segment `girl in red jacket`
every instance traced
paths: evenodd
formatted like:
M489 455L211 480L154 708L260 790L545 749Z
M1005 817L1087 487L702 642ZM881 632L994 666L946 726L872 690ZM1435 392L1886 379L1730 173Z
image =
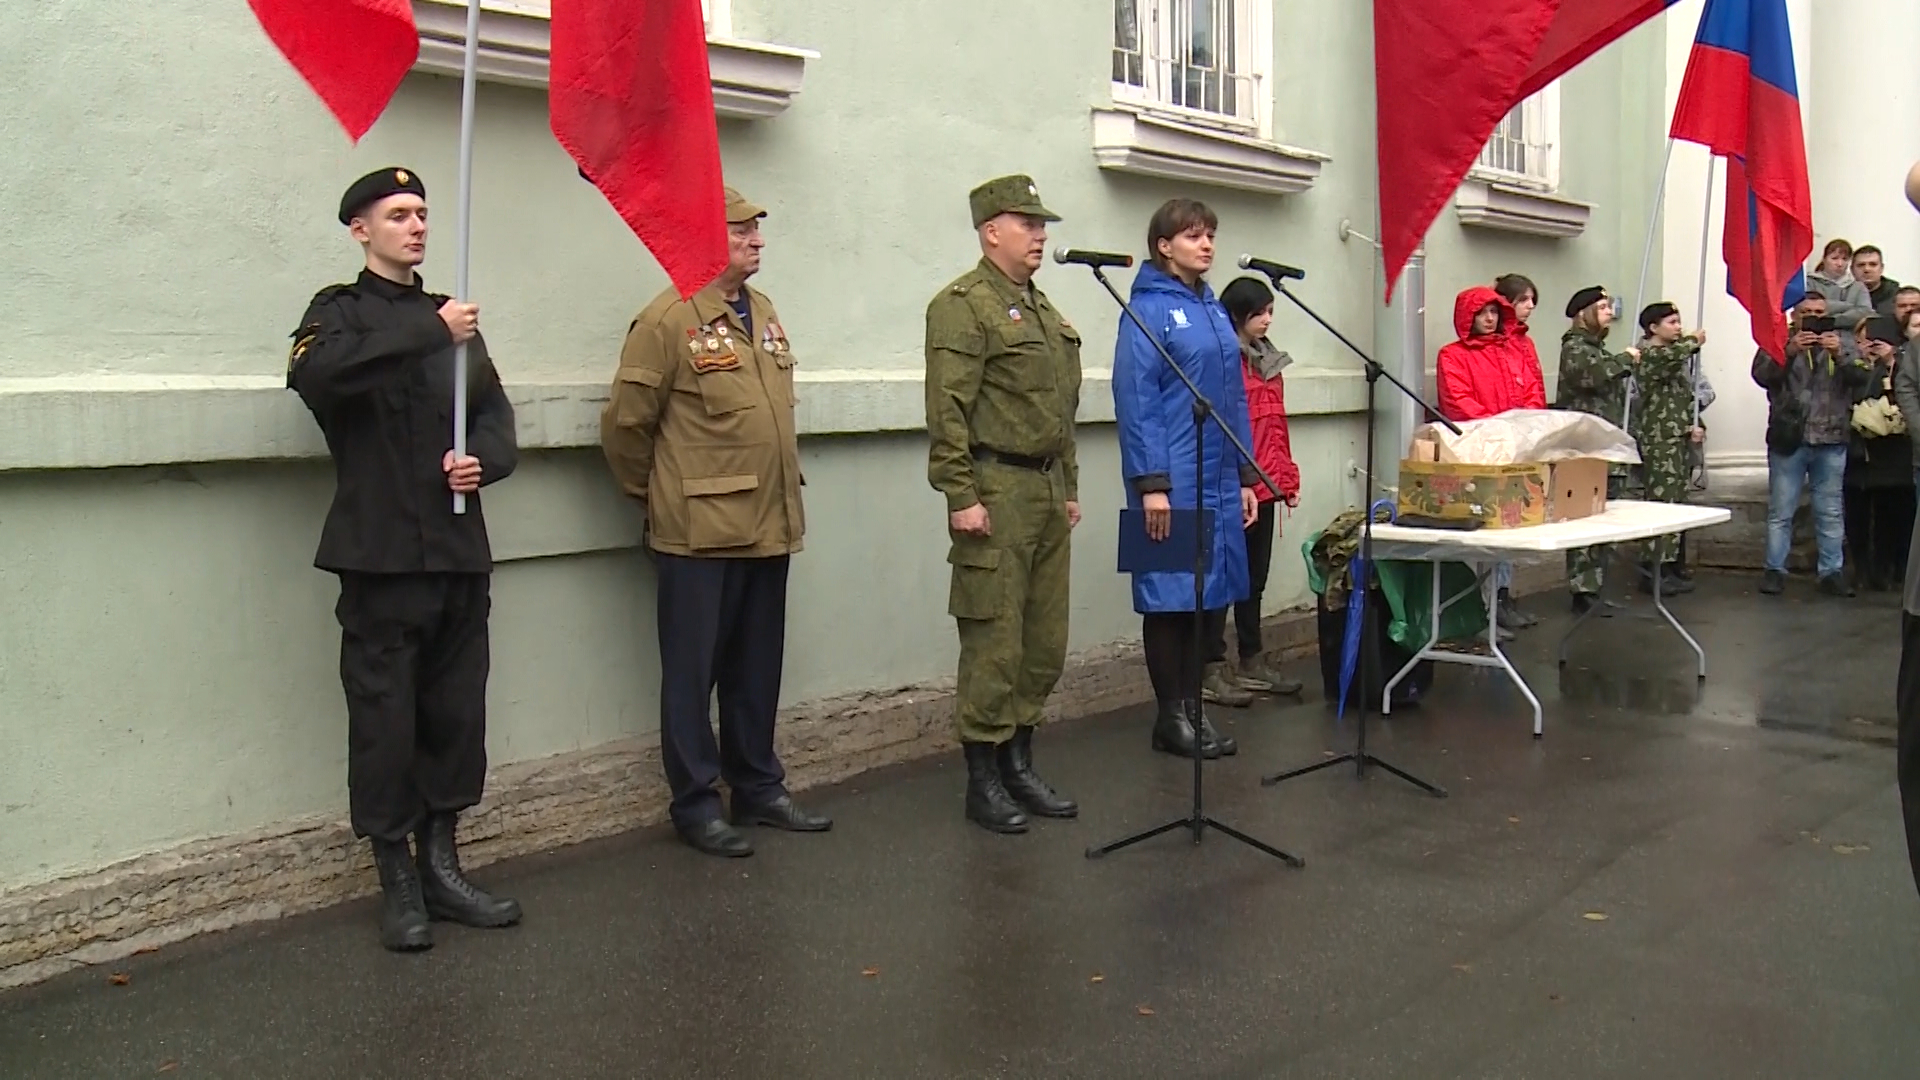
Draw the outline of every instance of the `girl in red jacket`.
M1519 408L1544 409L1548 407L1544 389L1543 370L1537 349L1530 336L1529 319L1537 304L1537 288L1528 277L1516 273L1504 275L1495 281L1494 290L1514 308L1515 319L1508 325L1507 331L1512 343L1510 359L1515 365L1515 379L1522 389Z
M1288 507L1298 506L1300 474L1292 459L1281 372L1292 360L1267 340L1275 298L1267 284L1253 277L1241 277L1228 284L1219 295L1238 337L1253 439L1251 448L1260 467L1281 486L1278 493L1261 483L1254 486L1260 509L1258 519L1246 529L1246 549L1249 566L1250 596L1232 607L1239 654L1238 674L1230 677L1226 670L1225 611L1208 628L1209 664L1202 694L1206 700L1235 707L1251 704L1253 691L1292 695L1302 693L1302 683L1284 677L1267 661L1261 635L1262 598L1270 567L1282 501Z

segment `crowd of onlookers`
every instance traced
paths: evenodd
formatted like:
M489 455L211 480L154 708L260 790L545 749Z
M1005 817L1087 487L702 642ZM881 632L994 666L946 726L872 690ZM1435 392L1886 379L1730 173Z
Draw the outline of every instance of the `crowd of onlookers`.
M1807 294L1792 310L1785 358L1757 351L1751 377L1768 393L1769 522L1761 591L1774 596L1785 590L1795 514L1803 494L1810 496L1818 550L1816 572L1820 591L1840 597L1898 587L1905 574L1908 544L1920 497L1913 445L1920 431L1907 429L1904 417L1920 414L1920 303L1920 289L1887 277L1881 250L1836 239L1827 244L1817 267L1806 274ZM1460 292L1453 311L1457 339L1440 350L1437 362L1439 410L1455 422L1491 417L1514 409L1564 408L1593 413L1629 431L1638 443L1642 464L1612 468L1609 496L1684 502L1696 471L1704 468L1704 411L1715 399L1699 361L1705 331L1687 329L1678 307L1662 300L1638 311L1628 345L1608 344L1623 313L1615 299L1599 286L1580 289L1566 303L1555 399L1548 402L1539 353L1529 330L1539 291L1525 275L1511 274ZM1683 540L1665 536L1640 546L1640 587L1670 594L1692 589ZM1611 553L1597 549L1570 553L1567 573L1576 613L1597 604ZM1496 617L1504 637L1537 621L1517 608L1510 591L1511 567L1498 565Z

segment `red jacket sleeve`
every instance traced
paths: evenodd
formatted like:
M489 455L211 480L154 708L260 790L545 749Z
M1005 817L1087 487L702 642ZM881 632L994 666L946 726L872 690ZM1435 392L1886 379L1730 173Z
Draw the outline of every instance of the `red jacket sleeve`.
M1282 488L1282 494L1287 497L1297 497L1300 491L1300 472L1291 454L1289 425L1285 410L1283 382L1277 378L1272 384L1276 395L1280 400L1280 412L1273 420L1275 431L1273 439L1276 456L1275 468L1269 470Z
M1516 407L1530 409L1546 409L1548 405L1544 389L1543 371L1536 347L1530 338L1520 337L1515 340L1515 362L1520 365L1521 403Z
M1475 392L1473 374L1474 359L1468 350L1456 342L1442 348L1437 358L1436 369L1442 415L1455 422L1477 419L1490 414L1487 405L1479 400Z

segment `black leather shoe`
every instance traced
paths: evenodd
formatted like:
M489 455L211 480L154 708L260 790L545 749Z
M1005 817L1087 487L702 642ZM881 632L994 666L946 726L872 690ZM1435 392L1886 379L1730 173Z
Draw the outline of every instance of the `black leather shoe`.
M968 773L965 806L966 817L989 831L1005 834L1019 834L1028 831L1028 819L1003 785L998 766L996 747L984 742L964 742L962 746Z
M1077 817L1077 804L1056 792L1034 772L1032 761L1032 738L1035 729L1029 725L1016 728L1015 736L997 749L997 764L1003 785L1010 796L1030 813L1043 817L1066 819Z
M1208 757L1233 756L1237 754L1237 741L1233 737L1220 734L1215 728L1206 714L1201 701L1188 702L1191 716L1197 718L1196 726L1201 736L1202 746L1214 748L1217 752Z
M696 850L709 855L738 858L752 856L753 848L748 839L724 821L716 818L689 826L676 826L676 831L681 840Z
M433 941L420 880L406 841L385 841L375 839L372 845L383 896L381 924L381 940L384 947L395 952L415 952L431 948Z
M1185 758L1193 758L1197 738L1183 702L1159 702L1151 743L1153 749ZM1206 742L1200 751L1208 761L1221 756L1221 748L1216 742Z
M828 817L810 814L797 806L790 796L784 794L773 800L759 804L747 804L735 799L731 809L731 822L736 827L762 826L796 832L824 832L831 829L832 821Z
M449 812L429 813L425 826L416 832L417 860L427 912L431 917L478 928L497 928L511 926L519 922L523 914L516 900L492 896L465 879L458 862L455 840L456 814Z

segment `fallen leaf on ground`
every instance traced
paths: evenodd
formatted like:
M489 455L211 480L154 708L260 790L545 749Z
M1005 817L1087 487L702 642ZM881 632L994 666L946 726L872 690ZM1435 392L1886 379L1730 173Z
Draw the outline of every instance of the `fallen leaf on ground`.
M1517 824L1522 820L1516 816L1509 816L1507 820L1512 824Z
M108 981L111 985L118 986L125 986L129 984L130 978L127 974L117 972L110 975Z
M877 967L864 967L861 972L862 976L867 977L876 977L881 973Z
M1097 984L1104 982L1104 975L1096 974L1090 977L1090 983Z
M1592 760L1591 756L1582 756L1580 760L1584 762L1589 762Z
M1588 912L1583 914L1582 918L1588 921L1600 922L1609 920L1609 916L1604 913L1598 912Z
M1144 1005L1136 1006L1136 1012L1138 1016L1146 1017L1155 1015L1155 1011L1151 1007Z
M1550 994L1549 997L1550 1002L1558 1004L1563 1002L1563 997L1559 994Z
M158 952L159 946L148 946L135 950L134 956L146 955Z
M169 1060L162 1063L155 1072L162 1073L175 1071L179 1067L179 1062L174 1060Z
M1837 843L1832 846L1832 850L1842 855L1870 851L1869 846L1864 844L1854 845Z
M1473 969L1471 963L1457 963L1452 965L1453 969L1465 973L1471 973Z

